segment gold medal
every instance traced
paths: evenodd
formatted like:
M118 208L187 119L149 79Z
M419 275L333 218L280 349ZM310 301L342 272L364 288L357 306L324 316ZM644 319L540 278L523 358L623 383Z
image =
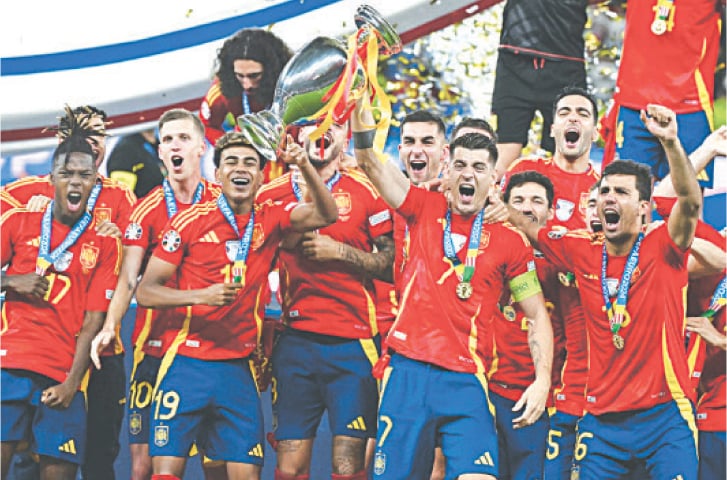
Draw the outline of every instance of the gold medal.
M468 282L459 282L456 288L456 293L459 299L465 300L471 297L473 290L471 284Z
M656 35L662 35L666 32L667 28L667 23L665 20L658 18L653 21L651 25L651 31Z
M612 340L614 345L616 349L620 351L624 349L625 342L623 337L616 333L614 333L612 337Z

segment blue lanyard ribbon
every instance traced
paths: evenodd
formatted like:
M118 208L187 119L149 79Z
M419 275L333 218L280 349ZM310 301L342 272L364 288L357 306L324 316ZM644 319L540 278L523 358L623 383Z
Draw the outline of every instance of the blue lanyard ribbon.
M220 194L216 203L220 209L222 214L233 229L239 241L239 246L237 250L232 272L234 283L243 283L246 269L246 264L252 240L254 225L254 207L250 212L250 218L241 237L234 214L224 194Z
M446 221L443 240L443 244L445 255L454 268L459 280L462 282L469 283L474 273L475 267L475 261L479 248L481 237L484 214L484 209L479 211L472 225L469 237L469 242L464 266L457 256L452 239L451 228L451 211L448 209L445 216Z
M242 106L243 112L244 114L248 114L252 113L247 94L243 89L242 96Z
M615 306L611 301L608 287L606 279L607 275L608 256L605 241L603 246L602 255L601 283L602 293L607 313L610 323L611 331L614 335L618 333L624 320L628 298L628 293L630 286L632 276L638 264L640 246L644 237L644 233L640 233L630 252L619 283Z
M326 182L326 187L330 193L341 177L340 172L336 171L334 175ZM302 191L300 187L297 182L293 179L293 175L291 175L291 183L293 190L295 196L298 201L301 201L303 196Z
M713 294L708 309L700 315L711 319L721 309L727 304L727 277L724 277L717 286Z
M172 218L178 211L175 194L168 180L169 179L164 179L162 183L168 218ZM198 203L202 198L204 191L204 187L203 182L200 182L196 189L192 200L192 204Z
M94 207L102 188L102 183L96 183L92 190L87 203L87 209L81 217L74 225L61 243L50 253L52 222L52 213L54 206L54 201L51 201L44 213L41 224L41 231L38 256L36 262L36 274L43 276L51 265L55 263L78 239L83 233L91 222L93 218L92 214Z

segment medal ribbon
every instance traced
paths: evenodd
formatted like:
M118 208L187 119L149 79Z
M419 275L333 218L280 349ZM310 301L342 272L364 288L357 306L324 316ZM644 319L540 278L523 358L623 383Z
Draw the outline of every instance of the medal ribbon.
M480 210L475 218L471 228L466 258L464 265L457 257L451 234L451 212L448 208L446 215L446 221L443 240L443 244L445 255L454 268L460 282L470 283L475 270L475 263L480 244L484 213L484 209Z
M168 180L169 179L164 179L162 184L166 206L168 218L172 218L178 211L175 195ZM196 189L192 200L192 204L198 203L202 198L204 190L203 182L200 182Z
M222 214L233 229L239 241L239 248L237 249L236 256L233 266L232 273L234 283L243 283L246 267L246 263L249 253L254 227L254 207L250 212L250 218L241 237L234 214L224 194L221 193L218 198L217 204Z
M65 238L51 253L50 251L52 220L52 211L54 207L54 201L51 201L44 213L41 224L41 231L38 256L36 260L36 274L43 276L51 265L76 242L91 222L93 218L92 214L94 207L102 188L102 183L96 183L93 188L89 197L86 211L74 225Z
M644 233L640 233L630 252L620 281L618 287L617 296L615 305L611 302L606 279L607 271L608 256L605 242L603 246L602 255L601 286L607 314L610 322L611 332L615 335L620 329L624 319L628 297L628 292L633 274L638 263L639 253L641 243L644 237Z
M340 172L336 171L334 175L326 182L326 187L330 193L341 177ZM295 196L298 201L301 201L303 196L302 191L298 183L294 180L291 174L291 183L293 190Z
M699 316L710 318L714 317L727 303L727 277L724 277L720 282L716 288L714 293L711 299L710 304L706 311Z
M658 0L656 5L653 8L654 13L655 11L654 19L652 24L663 24L669 32L673 27L673 20L674 0Z
M243 114L248 114L252 113L247 94L243 89L242 96L242 104Z

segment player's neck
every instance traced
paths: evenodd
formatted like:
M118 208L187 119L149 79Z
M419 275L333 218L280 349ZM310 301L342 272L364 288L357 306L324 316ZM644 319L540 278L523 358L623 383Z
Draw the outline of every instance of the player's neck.
M625 256L630 252L638 236L638 232L634 234L625 234L619 238L613 239L606 238L606 249L608 254L614 256Z
M333 161L321 167L316 169L319 175L324 182L328 180L338 171L340 162L338 161Z
M236 216L246 215L252 210L253 202L254 197L247 199L231 199L230 197L226 196L229 205L231 209Z
M172 178L168 179L171 187L177 200L182 203L188 204L192 203L196 190L201 180L201 175L197 174L180 181Z
M556 152L553 157L553 160L556 166L562 170L569 173L584 173L588 170L590 162L589 159L589 152L575 159L569 159L564 156L560 152Z
M83 214L86 211L87 205L85 205L76 212L69 212L63 209L60 203L57 201L53 203L53 212L52 210L53 219L58 222L69 227L73 226Z

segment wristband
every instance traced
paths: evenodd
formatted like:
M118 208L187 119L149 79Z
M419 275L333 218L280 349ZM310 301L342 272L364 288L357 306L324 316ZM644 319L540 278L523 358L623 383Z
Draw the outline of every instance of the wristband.
M375 128L374 129L361 132L353 132L352 136L354 143L354 149L368 149L373 147L374 139L376 132Z

